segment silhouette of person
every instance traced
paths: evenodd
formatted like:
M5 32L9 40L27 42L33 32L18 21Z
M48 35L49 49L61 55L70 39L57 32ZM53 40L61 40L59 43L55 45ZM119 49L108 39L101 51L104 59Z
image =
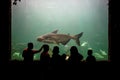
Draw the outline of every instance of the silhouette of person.
M93 50L90 49L90 51L89 49L87 53L88 55L86 59L86 62L91 63L96 62L96 58L91 54L93 54Z
M29 44L28 42L28 48L24 49L22 55L23 59L24 57L24 62L29 63L33 62L33 60L34 54L40 52L42 50L42 46L39 50L33 50L34 45L33 44L31 41Z
M50 56L48 52L49 50L49 46L46 44L44 44L42 48L43 48L43 51L40 56L40 60L41 64L43 64L48 65L50 62Z
M60 64L60 57L59 52L59 48L60 47L56 46L53 48L53 52L52 50L53 54L51 60L51 62L53 65L56 64L54 65L58 64L56 65Z
M78 50L76 46L72 46L70 49L70 56L68 60L68 63L71 64L78 64L82 61L83 57L78 51Z
M65 65L66 63L66 54L64 54L66 53L62 54L61 59L61 64Z

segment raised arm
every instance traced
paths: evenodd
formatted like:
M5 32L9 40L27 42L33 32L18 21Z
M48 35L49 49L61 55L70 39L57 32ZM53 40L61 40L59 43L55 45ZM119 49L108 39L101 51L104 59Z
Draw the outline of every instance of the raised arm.
M38 52L42 51L43 46L38 50L33 50L34 53L38 53Z

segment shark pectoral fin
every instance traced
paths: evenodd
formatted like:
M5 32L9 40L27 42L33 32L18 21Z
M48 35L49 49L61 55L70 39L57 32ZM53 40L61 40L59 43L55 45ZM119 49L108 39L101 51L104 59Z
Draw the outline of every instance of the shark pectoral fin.
M59 43L55 43L58 45L59 45Z
M65 43L63 42L60 43L63 45L65 45Z
M62 42L60 42L64 45L66 45L70 40L69 38L69 40Z
M56 42L55 44L59 45L60 44Z
M53 41L53 43L59 45L59 43L55 41Z

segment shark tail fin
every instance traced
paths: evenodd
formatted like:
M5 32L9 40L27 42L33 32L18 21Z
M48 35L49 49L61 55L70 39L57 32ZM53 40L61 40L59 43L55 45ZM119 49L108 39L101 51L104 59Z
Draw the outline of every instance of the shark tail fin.
M83 34L83 32L80 33L76 35L74 35L74 39L76 42L78 46L80 46L80 42L79 39Z

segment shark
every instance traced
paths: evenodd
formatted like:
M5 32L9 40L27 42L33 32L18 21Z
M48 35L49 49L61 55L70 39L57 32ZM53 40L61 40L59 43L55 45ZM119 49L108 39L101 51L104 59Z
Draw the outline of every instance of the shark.
M37 37L37 41L45 43L49 43L58 44L58 46L61 42L62 45L66 45L71 39L75 40L76 44L79 46L80 46L80 42L79 38L81 38L83 34L83 32L80 33L72 36L73 35L67 34L60 34L56 33L59 31L57 30L55 30L49 33L44 34Z

